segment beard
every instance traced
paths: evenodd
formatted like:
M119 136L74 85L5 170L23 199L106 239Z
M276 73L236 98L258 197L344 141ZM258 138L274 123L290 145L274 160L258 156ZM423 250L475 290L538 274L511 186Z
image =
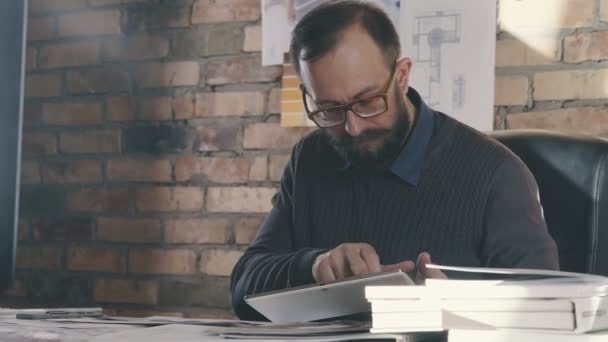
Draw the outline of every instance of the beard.
M392 128L388 129L371 129L366 131L355 137L351 136L347 134L341 137L335 137L328 133L333 146L340 156L358 168L371 171L378 171L386 169L396 158L400 152L403 144L412 124L408 114L408 110L399 87L395 85L395 92L397 115L397 120ZM370 148L366 148L365 143L371 141L380 141Z

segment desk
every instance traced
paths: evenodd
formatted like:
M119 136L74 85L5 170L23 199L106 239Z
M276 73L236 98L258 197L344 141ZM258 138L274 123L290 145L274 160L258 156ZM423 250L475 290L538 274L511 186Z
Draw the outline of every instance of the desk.
M150 324L150 320L142 319L127 318L119 324L107 322L109 320L86 319L78 323L70 323L59 320L21 320L15 318L15 310L0 309L0 342L57 342L61 341L74 342L156 342L164 341L179 342L224 341L222 337L210 333L211 326L204 324L207 320L182 319L170 317L154 319L165 321L153 327L145 327ZM376 340L382 336L359 334L357 337ZM323 338L316 339L306 336L306 341L330 341ZM296 341L293 337L283 339L273 339L273 341ZM261 341L260 339L254 340L240 339L235 341ZM433 341L442 341L444 338L434 338ZM334 341L345 340L353 340L353 338L346 339L334 339ZM394 337L383 341L395 341ZM396 341L407 341L406 339Z

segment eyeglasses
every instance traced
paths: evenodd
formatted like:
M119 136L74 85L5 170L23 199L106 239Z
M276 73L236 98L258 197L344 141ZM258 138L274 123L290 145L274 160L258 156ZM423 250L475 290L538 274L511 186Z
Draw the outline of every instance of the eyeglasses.
M319 107L310 94L309 95L302 84L299 86L302 93L304 105L308 118L312 120L319 128L330 128L346 123L346 113L350 110L362 118L368 118L382 114L388 110L388 103L387 98L388 92L395 78L397 68L395 63L391 77L382 92L365 96L342 105Z

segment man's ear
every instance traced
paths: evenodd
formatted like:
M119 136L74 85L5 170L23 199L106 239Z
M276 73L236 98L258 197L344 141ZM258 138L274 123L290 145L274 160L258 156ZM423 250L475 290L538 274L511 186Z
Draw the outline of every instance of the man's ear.
M409 86L409 79L412 67L412 60L406 57L401 59L397 62L396 69L396 81L399 85L400 89L406 94Z

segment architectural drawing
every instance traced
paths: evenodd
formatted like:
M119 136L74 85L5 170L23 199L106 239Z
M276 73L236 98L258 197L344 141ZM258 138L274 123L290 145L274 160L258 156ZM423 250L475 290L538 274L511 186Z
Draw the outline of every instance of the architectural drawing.
M446 13L442 11L438 11L430 14L416 16L414 24L415 25L413 43L416 48L413 57L414 62L421 68L426 68L428 72L428 81L424 88L417 89L425 100L431 107L436 107L440 105L441 100L440 96L442 49L445 44L455 44L460 42L460 13Z
M484 0L455 1L451 0L405 0L401 2L400 25L400 36L402 48L402 57L412 58L413 66L409 80L412 87L417 90L429 106L447 114L466 124L483 131L493 130L496 27L496 2Z

